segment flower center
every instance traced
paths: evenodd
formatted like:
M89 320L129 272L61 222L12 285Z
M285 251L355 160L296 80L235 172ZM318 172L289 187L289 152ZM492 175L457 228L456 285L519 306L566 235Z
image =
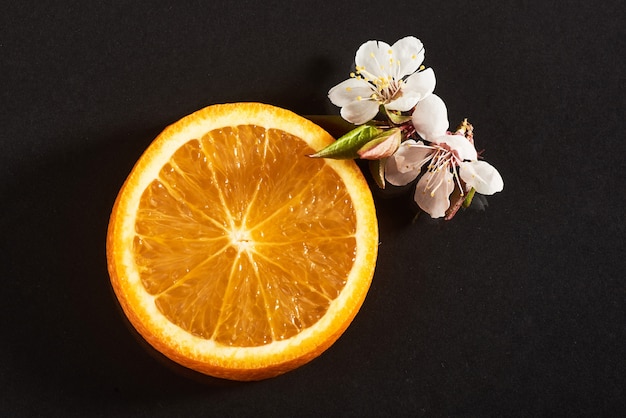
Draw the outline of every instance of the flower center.
M398 98L401 94L402 86L405 82L400 79L395 79L392 75L386 74L377 77L371 72L367 70L365 66L356 66L356 73L352 73L349 75L353 78L361 79L371 84L373 92L369 98L376 101L380 104L386 104Z
M427 168L430 175L427 182L426 188L431 189L431 196L433 196L438 187L442 184L442 182L445 177L442 175L438 176L434 174L444 170L451 172L455 181L459 187L460 192L462 197L464 194L463 187L461 187L460 178L458 171L458 167L461 162L461 160L456 150L452 150L447 144L444 143L440 144L434 144L435 152ZM439 179L436 185L430 183L435 179Z

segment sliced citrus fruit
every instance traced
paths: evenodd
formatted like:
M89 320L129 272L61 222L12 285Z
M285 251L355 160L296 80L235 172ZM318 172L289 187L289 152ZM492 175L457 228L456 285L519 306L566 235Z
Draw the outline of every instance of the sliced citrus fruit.
M313 359L330 346L348 326L364 300L374 272L378 240L377 220L369 188L354 162L306 157L332 142L333 138L313 123L287 110L256 103L212 105L184 118L164 130L141 156L119 193L112 212L107 237L107 260L113 289L129 321L149 343L172 360L197 371L217 377L240 380L257 380L286 372Z

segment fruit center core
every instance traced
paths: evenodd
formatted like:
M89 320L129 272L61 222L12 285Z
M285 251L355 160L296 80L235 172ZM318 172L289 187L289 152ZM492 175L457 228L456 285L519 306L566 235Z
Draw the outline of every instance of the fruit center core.
M251 235L249 231L243 228L235 228L230 232L230 240L232 245L240 251L248 250L253 248L254 244Z

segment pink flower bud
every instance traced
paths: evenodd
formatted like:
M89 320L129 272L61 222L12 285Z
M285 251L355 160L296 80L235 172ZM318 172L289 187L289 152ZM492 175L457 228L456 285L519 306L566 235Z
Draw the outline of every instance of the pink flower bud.
M367 143L357 151L360 158L370 160L376 160L388 157L395 153L401 143L402 133L400 129L396 128L388 131Z

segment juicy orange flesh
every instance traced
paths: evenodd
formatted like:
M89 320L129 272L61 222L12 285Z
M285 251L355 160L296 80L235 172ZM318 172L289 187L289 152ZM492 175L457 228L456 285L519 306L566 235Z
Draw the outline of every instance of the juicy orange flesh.
M356 219L351 199L338 175L323 160L305 157L314 152L304 141L281 130L243 125L211 131L200 139L191 139L177 151L142 195L136 221L133 253L145 290L154 296L157 307L170 321L197 336L231 346L257 346L292 337L319 320L343 288L354 263L356 244Z

